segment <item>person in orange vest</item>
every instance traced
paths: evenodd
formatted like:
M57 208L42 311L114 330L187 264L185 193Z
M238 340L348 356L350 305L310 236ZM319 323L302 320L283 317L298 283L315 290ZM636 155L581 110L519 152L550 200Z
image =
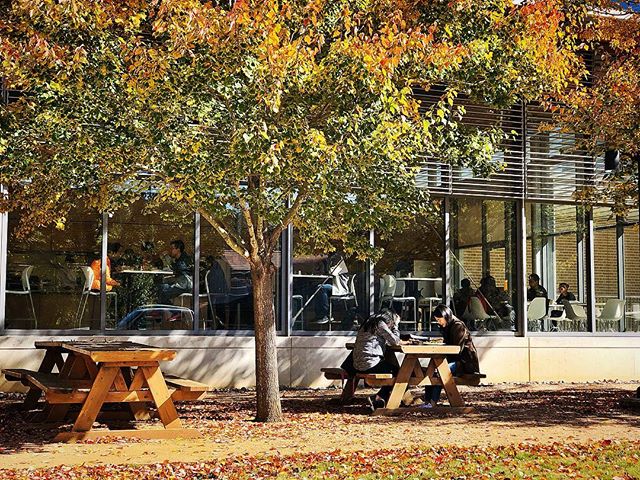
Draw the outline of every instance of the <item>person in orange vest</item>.
M109 243L107 247L106 278L106 284L105 291L111 291L115 285L115 287L120 286L119 282L111 277L111 258L117 259L120 255L121 245L120 243ZM90 266L93 272L93 281L91 286L91 290L96 291L100 291L101 283L101 258L93 260Z

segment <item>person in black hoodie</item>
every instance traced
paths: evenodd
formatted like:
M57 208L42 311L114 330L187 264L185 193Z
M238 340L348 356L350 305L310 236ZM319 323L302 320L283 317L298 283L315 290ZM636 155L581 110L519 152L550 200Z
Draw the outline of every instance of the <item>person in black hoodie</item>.
M460 353L455 355L448 355L447 359L451 371L454 376L469 373L479 373L479 359L469 331L463 321L459 319L454 315L450 308L443 304L439 304L434 310L431 318L438 323L443 337L444 344L449 345L457 345L461 347ZM437 385L425 387L425 399L424 408L430 408L436 405L443 386Z

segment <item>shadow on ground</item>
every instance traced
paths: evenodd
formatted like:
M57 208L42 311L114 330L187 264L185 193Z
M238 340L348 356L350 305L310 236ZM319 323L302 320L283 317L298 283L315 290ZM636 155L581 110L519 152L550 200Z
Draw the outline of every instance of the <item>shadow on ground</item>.
M468 404L475 407L475 412L465 416L465 420L499 428L561 426L577 428L591 426L610 421L631 427L640 427L640 411L622 408L619 403L621 398L633 395L631 388L613 383L556 385L526 384L505 384L463 388L462 394ZM271 426L269 430L295 435L295 430L286 429L294 424L320 430L355 424L401 424L405 427L413 422L441 424L453 415L427 411L394 417L371 417L366 406L366 394L374 391L362 391L352 404L344 406L338 400L340 389L321 390L286 390L282 392L282 404L286 419L279 427ZM229 436L242 435L246 438L258 432L263 433L267 431L264 425L252 421L255 410L255 392L243 389L213 392L202 401L178 404L179 415L187 426L200 429L205 435L227 429ZM68 419L66 424L30 423L21 408L22 394L0 393L0 454L9 454L23 450L36 451L53 440L58 432L70 430L72 419ZM162 428L160 422L143 422L136 426ZM112 422L109 427L132 428L132 423L116 424ZM123 441L110 439L103 442Z

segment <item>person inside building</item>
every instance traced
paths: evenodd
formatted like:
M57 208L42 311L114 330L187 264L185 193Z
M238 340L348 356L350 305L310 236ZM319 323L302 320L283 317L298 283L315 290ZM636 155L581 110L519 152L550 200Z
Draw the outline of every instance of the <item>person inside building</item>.
M468 278L464 278L461 282L461 288L457 290L454 294L453 299L453 304L456 314L462 316L464 313L469 303L470 298L475 295L475 290L471 286L471 282Z
M390 363L385 357L386 346L402 344L398 327L401 316L389 309L383 309L379 314L373 315L363 321L357 333L355 344L353 350L342 364L342 368L351 374L362 373L391 373L395 375L398 370L397 364ZM392 390L392 386L383 386L376 394L368 397L369 406L372 411L378 408L384 408Z
M529 277L528 281L529 283L529 287L527 291L527 300L531 301L535 298L542 297L548 300L548 294L546 290L540 283L540 278L538 274L532 273Z
M457 375L479 373L479 359L469 331L463 321L457 318L453 313L450 308L443 304L439 304L435 309L432 315L432 320L438 323L443 339L445 345L453 345L460 346L461 350L459 354L451 355L447 355L447 360L449 363L449 367L453 375ZM436 405L439 399L442 389L441 385L425 387L425 403L420 407L427 408L431 408Z
M328 280L317 286L317 290L315 305L315 316L317 324L326 324L330 322L329 314L330 312L330 298L332 294L339 294L349 292L349 272L345 261L340 253L335 252L323 261L323 270L322 274L329 276Z
M107 292L121 285L118 281L112 278L111 273L112 259L115 263L120 256L121 247L120 243L115 242L113 243L109 243L107 247L107 256L105 276L106 276L106 285L105 289ZM91 263L90 267L93 272L93 279L91 289L93 291L99 292L101 287L101 258L96 258Z
M558 291L559 295L555 302L558 304L562 304L563 301L576 301L576 297L573 293L569 291L570 285L564 281L559 284Z
M486 313L493 316L498 316L503 324L500 328L509 328L515 324L515 312L510 302L508 293L498 288L494 277L488 273L482 278L480 287L477 294L481 302Z
M159 286L158 299L161 304L170 304L174 298L183 293L188 293L192 291L193 285L193 263L190 256L185 253L185 244L181 239L171 241L168 254L171 258L171 262L170 266L173 273L171 277L166 278Z

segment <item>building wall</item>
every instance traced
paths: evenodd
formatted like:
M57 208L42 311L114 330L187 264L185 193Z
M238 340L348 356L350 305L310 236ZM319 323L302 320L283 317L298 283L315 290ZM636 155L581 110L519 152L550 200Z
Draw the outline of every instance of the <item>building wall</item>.
M520 337L485 336L473 338L479 352L481 369L487 376L486 383L532 381L590 381L610 379L640 381L640 351L637 337ZM250 387L254 385L254 341L252 337L217 336L211 337L184 336L130 336L121 339L177 349L177 359L163 364L163 371L201 381L217 388L236 387ZM281 385L295 387L326 387L332 383L323 378L319 368L339 366L347 354L344 344L353 340L353 336L294 336L278 338L277 342ZM49 340L54 337L11 335L0 337L0 367L37 369L44 352L33 349L34 341ZM23 386L0 378L0 391L23 391Z

